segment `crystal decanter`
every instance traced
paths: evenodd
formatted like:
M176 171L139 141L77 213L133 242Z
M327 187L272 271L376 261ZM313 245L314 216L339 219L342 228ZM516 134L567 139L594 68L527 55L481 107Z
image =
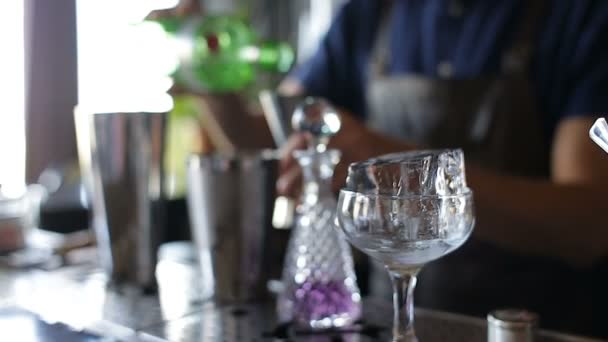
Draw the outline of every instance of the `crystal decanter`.
M331 189L331 182L334 169L340 158L340 151L326 149L328 139L340 129L340 120L335 111L325 101L309 98L295 112L292 121L295 130L310 133L311 143L308 149L294 152L294 156L298 161L303 171L303 189L297 209L295 225L292 232L284 262L282 279L284 287L278 299L278 311L279 319L284 322L292 322L302 327L313 329L335 328L349 325L358 319L361 313L361 298L356 279L351 251L341 232L335 227L334 218L336 207L336 201Z

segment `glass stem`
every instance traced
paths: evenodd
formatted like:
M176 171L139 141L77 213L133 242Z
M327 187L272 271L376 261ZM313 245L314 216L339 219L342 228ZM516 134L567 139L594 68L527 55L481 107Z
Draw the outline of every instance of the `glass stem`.
M393 290L394 321L393 324L393 342L401 342L405 341L409 342L417 340L414 329L414 299L413 295L417 279L416 276L419 269L413 269L409 270L389 270L390 277L392 282Z

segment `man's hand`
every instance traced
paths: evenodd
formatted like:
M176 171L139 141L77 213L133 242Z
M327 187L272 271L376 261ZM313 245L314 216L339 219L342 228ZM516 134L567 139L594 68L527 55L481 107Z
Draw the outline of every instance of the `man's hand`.
M340 130L330 141L328 148L341 150L342 155L341 160L335 170L332 187L336 192L343 186L347 176L348 164L363 160L380 155L395 152L411 150L415 147L407 143L383 136L369 129L361 122L354 118L351 114L344 111L340 111L342 126ZM301 187L301 170L293 155L293 150L306 149L310 140L305 134L297 133L291 136L288 141L281 149L280 177L277 183L277 191L281 194L292 198L297 196Z

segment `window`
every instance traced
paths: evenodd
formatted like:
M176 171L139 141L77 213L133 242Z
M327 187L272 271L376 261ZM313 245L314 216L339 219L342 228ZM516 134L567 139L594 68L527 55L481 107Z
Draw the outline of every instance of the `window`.
M153 9L168 8L176 5L178 0L107 0L101 1L77 0L78 89L79 97L79 106L98 112L133 111L165 111L171 108L171 98L164 93L171 85L170 73L176 67L177 57L169 49L163 48L164 31L158 25L141 23L147 14Z
M2 192L6 195L16 195L24 190L25 182L25 130L24 111L25 104L24 39L24 1L7 1L2 3L3 13L3 18L0 22L0 43L2 54L0 61L0 87L2 106L0 117L0 183L2 187Z

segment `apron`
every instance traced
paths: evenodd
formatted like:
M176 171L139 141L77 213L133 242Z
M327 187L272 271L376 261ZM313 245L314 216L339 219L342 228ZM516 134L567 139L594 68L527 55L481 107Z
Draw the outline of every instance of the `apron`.
M512 45L502 56L502 69L499 75L464 80L432 78L417 75L387 76L384 71L388 54L388 26L390 10L381 21L372 55L367 95L369 126L385 134L432 148L464 148L466 160L472 161L494 171L517 176L548 178L549 172L549 154L547 141L528 72L532 51L544 11L542 1L531 1L528 6ZM583 281L579 274L557 261L519 256L472 237L461 248L447 256L426 265L420 273L415 302L417 306L482 316L494 309L505 307L523 307L540 313L543 327L555 326L561 330L580 329L581 309L568 307L588 302L573 295L567 300L565 295L579 290ZM373 295L390 296L391 290L385 270L375 265L371 269L370 290Z

